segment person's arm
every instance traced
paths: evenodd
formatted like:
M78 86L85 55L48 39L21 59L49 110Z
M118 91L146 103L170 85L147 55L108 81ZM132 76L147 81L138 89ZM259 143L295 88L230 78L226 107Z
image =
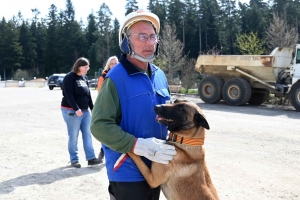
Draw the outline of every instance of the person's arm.
M121 108L117 91L115 85L111 79L107 78L107 79L103 84L100 92L96 100L92 114L91 131L94 137L102 143L111 149L115 151L123 153L132 152L140 156L144 156L150 160L164 164L167 164L176 154L175 147L167 144L166 145L164 140L160 140L155 138L136 138L131 134L123 131L119 125L121 118Z
M71 74L66 75L63 81L63 92L66 99L69 105L76 111L80 109L76 102L74 97L74 93L73 82L74 80Z
M90 92L88 96L89 100L88 101L90 102L88 102L90 110L92 111L94 106L93 103L92 96L91 98L91 94Z
M90 88L88 80L88 78L86 75L85 78L86 81L89 94L88 95L88 104L91 111L93 110L93 105L94 107L92 98L91 96L91 93L89 88Z
M99 78L97 86L98 92L99 93L104 80L104 77L101 75Z
M118 94L115 86L113 82L109 77L103 84L101 90L95 102L92 114L91 131L94 137L102 143L115 151L125 153L132 151L136 138L132 135L122 130L119 125L121 118L121 109Z

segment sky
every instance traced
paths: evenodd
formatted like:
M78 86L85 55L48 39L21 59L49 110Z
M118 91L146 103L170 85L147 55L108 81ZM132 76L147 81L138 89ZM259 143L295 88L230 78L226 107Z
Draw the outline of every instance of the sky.
M37 8L41 14L38 16L41 18L46 18L49 9L51 4L54 4L57 8L58 11L65 10L66 6L66 0L0 0L0 18L5 17L6 21L10 19L14 16L17 16L20 10L24 19L30 19L33 17L31 9ZM120 24L124 19L126 0L71 0L72 3L75 9L75 16L77 21L81 20L85 23L89 14L93 11L95 15L100 8L100 4L104 3L109 7L113 16L113 20L115 17L119 20ZM136 0L140 9L147 9L148 4L149 0ZM239 0L244 3L248 3L250 0Z
M38 16L41 18L46 18L49 9L51 4L54 4L57 8L58 11L65 10L66 6L66 0L0 0L0 18L5 17L6 21L10 19L14 16L17 16L20 10L24 19L30 19L33 17L31 9L37 8L41 14ZM123 21L125 14L125 10L126 0L71 0L72 3L75 9L75 14L76 20L86 22L88 15L93 11L95 15L100 8L100 6L104 3L109 7L112 13L114 20L115 16L121 23ZM148 4L148 0L136 0L140 9L147 9Z

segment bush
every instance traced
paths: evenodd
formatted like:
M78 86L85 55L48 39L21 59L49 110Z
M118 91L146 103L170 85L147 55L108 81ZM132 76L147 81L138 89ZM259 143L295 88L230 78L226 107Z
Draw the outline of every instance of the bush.
M23 80L28 80L29 74L27 70L25 70L17 69L15 73L13 75L13 79L16 80L20 80L25 79Z

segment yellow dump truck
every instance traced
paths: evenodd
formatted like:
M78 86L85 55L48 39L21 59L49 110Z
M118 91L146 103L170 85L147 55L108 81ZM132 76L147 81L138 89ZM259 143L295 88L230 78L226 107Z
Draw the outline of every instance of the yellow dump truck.
M204 77L200 82L198 89L199 97L206 103L216 103L223 99L228 105L236 106L248 104L259 105L266 101L269 97L271 93L278 97L285 97L285 99L289 99L294 108L298 111L300 111L300 45L295 45L295 48L286 48L278 47L274 49L270 55L199 55L195 68Z

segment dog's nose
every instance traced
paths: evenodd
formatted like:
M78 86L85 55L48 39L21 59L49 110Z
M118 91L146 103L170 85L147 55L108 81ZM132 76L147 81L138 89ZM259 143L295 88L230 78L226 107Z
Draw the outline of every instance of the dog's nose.
M161 105L157 105L154 107L154 111L157 113L160 113L162 109L162 106Z

